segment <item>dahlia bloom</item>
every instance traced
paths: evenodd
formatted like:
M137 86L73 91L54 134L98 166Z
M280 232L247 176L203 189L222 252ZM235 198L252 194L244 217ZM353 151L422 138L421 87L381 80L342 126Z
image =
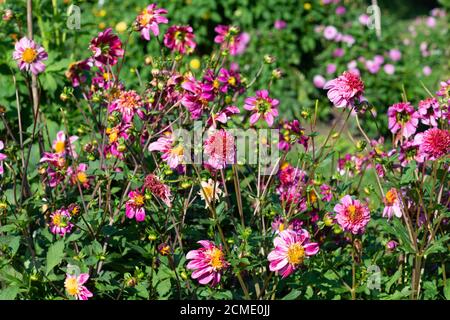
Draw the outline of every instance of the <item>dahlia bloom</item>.
M73 275L67 274L66 277L64 284L66 291L70 296L74 297L78 300L87 300L93 296L92 292L91 292L82 284L85 284L89 278L89 274L85 273L83 273L79 275Z
M382 216L391 219L393 215L394 215L399 218L403 215L402 214L401 208L402 204L398 194L398 192L395 188L391 188L386 194L384 200L383 199L385 206Z
M5 154L1 153L0 154L0 174L3 174L4 173L3 162L7 157ZM4 145L3 141L0 140L0 150L3 150L4 149Z
M321 75L315 75L313 79L313 83L316 88L322 89L324 86L326 82L326 79Z
M68 233L70 233L74 225L70 220L71 220L71 216L68 210L63 208L57 210L53 213L51 214L50 219L50 230L53 234L63 236Z
M230 55L235 56L241 54L244 52L250 39L249 34L244 32L239 34L239 29L235 27L223 25L217 25L214 30L217 34L214 39L215 43L221 44L221 50L229 50Z
M181 104L187 108L190 113L192 119L196 120L200 118L204 109L207 107L209 102L214 100L214 94L213 92L214 88L210 84L200 82L193 77L188 77L181 85L185 91L181 100Z
M171 26L169 28L164 36L164 43L166 47L173 51L177 51L181 54L192 53L196 46L196 42L194 41L195 35L194 35L192 27L188 26Z
M79 163L75 170L71 165L68 169L66 173L70 176L70 180L69 180L72 185L77 185L78 183L85 188L89 188L90 186L90 178L87 174L86 172L88 168L87 164L81 163Z
M107 128L105 132L108 138L108 143L105 147L104 152L105 155L111 155L120 159L124 158L123 157L124 146L123 142L129 139L130 137L128 133L128 129L132 126L126 123L124 124L119 124L112 128Z
M129 199L126 203L126 216L131 219L135 218L137 222L140 222L145 220L145 211L144 207L145 199L144 195L137 191L130 191L128 195Z
M424 157L424 159L433 161L445 156L448 156L450 152L450 134L449 130L434 128L432 128L418 134L414 138L414 144L419 146L419 154Z
M440 109L439 103L436 98L427 98L427 99L420 101L419 104L418 112L420 116L420 121L424 124L429 126L436 127L438 126L438 119L442 117L442 113Z
M13 53L13 59L16 60L20 70L30 71L35 75L36 75L44 71L46 67L42 61L47 60L48 56L44 48L37 44L32 40L31 40L26 37L22 37L15 45L15 50Z
M229 89L235 90L239 87L240 83L240 77L239 73L232 70L228 70L224 68L221 68L218 75L217 80L222 84L220 90L223 93L227 93Z
M296 119L290 121L285 121L282 125L280 129L280 134L278 146L279 149L285 151L289 151L293 144L297 143L303 145L306 150L308 147L308 143L309 137L304 134L304 128L300 126L300 122Z
M204 155L206 162L206 164L210 166L215 169L223 169L229 164L233 164L235 160L236 149L234 136L224 129L218 130L212 130L208 133L208 137L204 142Z
M340 201L334 208L336 215L336 219L338 223L344 231L350 232L354 234L364 233L366 225L367 225L370 219L370 212L367 206L363 204L358 200L353 200L350 195L345 195Z
M183 163L184 159L184 148L181 142L177 144L171 132L167 132L161 137L156 141L150 144L148 148L150 152L154 151L158 151L163 153L161 157L169 166L170 168L175 169Z
M145 177L144 184L144 188L149 191L157 198L164 202L168 207L171 207L171 192L169 187L165 184L161 182L157 176L153 174L150 174Z
M253 111L253 113L250 118L250 124L254 125L262 116L269 126L273 126L274 118L278 116L278 111L277 107L279 104L279 100L270 98L267 90L256 90L256 96L246 98L244 107L246 110Z
M287 24L284 20L281 20L279 19L274 22L274 28L280 30L286 28Z
M360 101L364 92L364 84L359 76L349 71L345 71L342 75L335 79L329 81L325 84L323 88L328 91L327 95L329 99L337 108L348 107L353 107L356 101L354 100L358 100Z
M85 71L89 71L92 67L93 66L92 59L87 59L75 62L74 62L70 64L68 69L65 73L66 78L71 81L73 87L77 87L81 85L80 84L85 82L87 78L85 74L84 75Z
M122 43L118 36L112 33L112 28L109 28L104 31L100 32L96 38L92 39L89 48L92 52L95 65L101 67L104 65L108 65L112 66L116 64L119 58L124 56L124 51L122 48Z
M59 131L57 134L56 138L53 142L52 147L56 154L63 156L68 153L71 157L76 159L78 156L75 150L74 142L78 140L78 136L73 136L69 137L68 142L64 132L65 131Z
M415 141L405 141L404 143L400 145L400 151L398 159L402 167L406 167L410 161L414 160L420 163L424 161L424 157L423 155L419 153L419 145L415 143L413 142Z
M219 183L215 182L211 179L210 178L207 182L205 181L201 181L201 189L198 194L200 195L201 199L205 201L205 206L207 209L208 205L212 205L216 200L219 200L221 195L222 195L222 191L219 187Z
M322 196L321 200L325 202L329 202L331 201L333 196L332 189L329 185L325 184L322 184L320 187L320 193Z
M394 240L389 240L391 241L388 241L386 245L386 249L389 251L392 251L400 244Z
M385 73L389 75L393 75L395 72L395 66L391 64L385 64L383 67Z
M117 99L114 100L108 108L110 113L116 111L121 113L123 122L128 123L132 122L133 117L137 113L142 115L139 109L142 105L141 97L133 89L128 91L122 91Z
M205 285L209 283L212 286L216 286L220 282L222 271L228 267L229 263L225 259L225 255L221 246L216 246L213 242L206 240L197 241L203 247L196 250L192 250L187 253L186 258L187 260L191 260L186 267L187 269L194 270L191 276L193 279L197 279L199 283Z
M294 272L299 266L303 264L305 258L317 254L319 250L318 244L310 242L310 238L309 234L306 230L302 229L296 232L292 230L284 230L280 232L273 242L275 247L268 255L268 259L270 263L269 266L270 271L273 271L285 278Z
M334 40L338 34L338 33L337 29L333 26L328 26L324 29L323 34L325 39L330 40Z
M400 102L402 103L397 103L389 107L388 112L388 124L390 131L394 134L398 133L400 135L406 138L408 138L413 135L416 131L418 124L420 116L419 114L409 102Z
M159 28L159 24L168 24L168 19L162 15L169 13L166 9L162 8L157 8L155 3L149 5L138 15L136 19L136 23L138 31L140 31L142 38L148 41L150 40L150 32L152 32L154 36L158 36L160 31Z
M396 49L392 49L388 51L389 58L393 61L398 61L400 60L402 55L400 51L401 50Z

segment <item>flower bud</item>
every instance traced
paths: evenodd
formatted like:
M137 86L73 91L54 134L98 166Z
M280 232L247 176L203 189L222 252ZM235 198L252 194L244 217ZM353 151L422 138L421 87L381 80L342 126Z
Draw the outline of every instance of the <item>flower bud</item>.
M276 70L275 68L272 72L272 77L276 79L280 79L283 75L283 73L281 69L277 68Z
M276 60L276 58L274 56L270 55L266 54L268 55L264 55L264 62L267 64L271 64L275 62Z

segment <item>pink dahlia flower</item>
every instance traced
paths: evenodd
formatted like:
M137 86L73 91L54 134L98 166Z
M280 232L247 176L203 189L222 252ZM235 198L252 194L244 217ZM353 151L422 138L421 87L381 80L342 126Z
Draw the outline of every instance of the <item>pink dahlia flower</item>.
M93 296L92 292L91 292L83 285L88 281L89 277L89 274L85 273L83 273L79 275L78 276L74 275L67 274L66 277L64 284L66 291L67 292L69 296L74 297L78 300L87 300Z
M328 26L324 29L323 34L325 39L330 40L334 40L338 34L338 30L333 26Z
M66 209L59 209L50 215L50 231L54 234L58 235L63 236L68 233L70 233L74 225L70 220L71 220L71 216L68 210Z
M322 89L324 86L326 82L326 79L321 75L315 75L313 79L313 83L316 88Z
M149 191L157 198L164 202L168 207L171 207L171 192L169 186L168 186L162 182L161 182L157 176L153 174L150 174L145 177L144 184L144 188Z
M273 271L285 278L294 272L299 266L303 264L305 258L317 254L319 250L318 244L316 243L309 242L310 238L309 234L306 230L302 229L295 231L288 229L280 232L273 242L275 247L268 255L268 259L270 263L269 266L270 271Z
M218 130L213 130L209 134L207 138L204 143L204 153L206 164L210 166L215 169L223 169L229 164L235 163L235 155L236 151L235 140L233 135L232 135L224 129Z
M214 30L217 34L213 42L221 44L221 50L229 50L230 55L235 56L241 54L244 52L250 39L250 35L246 32L240 33L238 28L230 26L222 25L217 25Z
M137 191L130 191L128 195L129 199L126 203L126 216L131 219L135 218L137 222L140 222L145 220L145 211L144 207L145 199L144 195Z
M173 51L179 52L181 54L186 54L192 53L196 46L196 42L194 41L195 35L194 35L192 27L188 26L171 26L169 28L164 36L164 43L166 47Z
M104 152L105 155L111 155L120 159L123 159L123 152L126 150L124 142L130 138L128 131L130 129L131 125L127 123L121 123L116 126L112 128L107 128L105 132L108 137L108 143L105 147Z
M383 67L385 73L389 75L393 75L395 72L395 66L391 64L385 64Z
M389 53L389 58L393 61L398 61L400 60L402 55L400 50L396 49L391 49L390 51L389 49L388 55Z
M240 75L239 73L232 70L228 70L224 68L221 68L218 75L217 79L220 83L221 84L220 91L223 93L227 93L229 89L234 90L236 90L240 85Z
M75 170L72 166L68 168L67 173L70 177L70 184L75 185L79 184L78 183L86 189L90 187L90 183L91 177L88 176L86 172L88 168L87 164L81 163L79 163Z
M75 150L74 142L78 140L78 136L73 136L69 137L68 142L64 132L65 131L59 131L56 138L53 142L52 147L56 154L63 156L66 154L68 154L72 157L76 159L78 156Z
M104 31L100 32L96 38L92 39L89 48L92 52L94 61L96 66L101 67L104 65L108 65L112 66L116 64L119 58L124 56L124 51L122 48L122 43L118 36L112 33L112 29L109 28Z
M156 141L150 144L148 148L149 151L159 151L163 153L161 157L169 166L170 168L175 169L182 165L184 161L184 148L181 142L177 144L173 135L169 131L161 137Z
M350 195L345 195L340 201L334 208L336 215L336 219L338 223L344 231L350 232L354 234L364 233L366 225L367 225L370 219L370 212L367 206L363 204L358 200L353 200Z
M398 159L402 167L406 167L412 160L414 160L418 162L422 162L424 161L424 157L423 155L419 153L419 145L410 140L404 142L400 146L400 151Z
M296 119L295 119L291 121L284 121L280 129L278 148L283 151L289 151L294 144L297 143L303 145L306 150L308 146L309 137L305 135L304 128L300 124L300 122Z
M75 62L70 64L68 69L65 73L66 78L70 80L72 84L73 87L77 87L81 85L80 84L85 82L87 78L85 73L91 69L93 65L92 60L93 59L86 59L84 60Z
M397 103L389 107L388 112L388 122L389 128L393 134L397 133L403 137L408 138L413 135L416 131L418 124L420 116L419 114L409 102L400 102L402 103Z
M274 28L280 30L286 28L287 24L286 21L282 20L276 20L274 23Z
M154 36L158 36L160 31L159 28L159 24L168 24L168 19L162 15L169 13L166 9L162 8L157 8L157 5L154 3L149 5L137 16L136 21L137 29L141 32L141 36L148 41L150 40L150 32L152 32Z
M42 61L47 60L48 56L44 48L37 44L32 40L31 40L26 37L22 37L15 45L15 50L13 53L13 59L16 60L20 70L30 71L35 75L39 74L45 70L45 66Z
M121 113L123 122L128 123L132 122L133 117L137 113L142 115L139 109L142 105L141 97L133 89L128 91L122 91L117 99L114 100L108 108L110 113L116 111Z
M450 151L450 134L449 130L435 128L431 128L422 133L417 134L414 138L414 144L419 145L419 154L423 156L426 160L430 160L432 161L448 155Z
M181 100L181 104L187 108L190 113L192 119L195 120L200 118L202 114L204 109L207 108L209 102L214 101L214 87L207 83L203 83L197 80L193 77L188 77L181 85L185 91Z
M273 125L274 118L278 116L278 110L279 100L270 98L267 90L260 90L256 92L256 96L246 98L244 107L246 110L253 111L253 113L250 118L250 124L253 125L262 117L267 123L269 127Z
M393 215L394 215L399 218L402 216L402 212L401 207L402 205L401 200L396 189L395 188L391 188L388 192L386 192L384 200L385 208L384 208L382 216L391 219Z
M322 184L320 187L320 193L322 196L321 200L325 202L329 202L332 200L333 196L332 189L330 186L326 184Z
M206 240L197 241L203 247L196 250L192 250L187 253L186 258L187 260L191 260L186 267L187 269L194 270L191 276L199 281L199 283L205 285L210 283L211 286L216 286L220 282L222 271L230 265L225 259L225 255L221 246L216 246L213 242Z
M208 126L212 126L214 129L216 126L217 122L219 122L223 124L226 124L230 118L232 116L241 112L240 111L236 106L229 106L216 114L212 114L210 118L208 119L207 124Z
M1 153L0 154L0 174L3 174L4 173L3 162L7 157L5 154ZM3 150L4 149L4 145L3 141L0 140L0 150Z
M348 107L353 107L355 103L355 99L361 100L364 91L364 84L359 76L349 71L345 71L342 75L335 79L329 81L325 84L324 89L329 90L327 94L328 98L337 108Z
M419 104L418 112L420 116L420 119L422 123L429 126L436 127L438 126L438 119L441 118L442 114L439 103L436 98L427 98L427 99L420 101Z

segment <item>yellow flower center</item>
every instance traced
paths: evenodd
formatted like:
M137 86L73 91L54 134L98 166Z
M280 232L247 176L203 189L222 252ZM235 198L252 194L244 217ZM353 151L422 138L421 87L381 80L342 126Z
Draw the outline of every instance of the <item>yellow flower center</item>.
M228 84L232 85L230 86L235 86L236 84L236 78L232 76L228 79Z
M59 226L61 222L61 216L58 214L57 214L53 216L52 221L55 225Z
M385 197L386 203L388 206L392 206L397 199L397 194L395 190L396 189L392 189L387 192Z
M220 83L216 78L213 82L213 87L216 89L218 89L220 85Z
M183 156L184 154L184 149L182 145L180 144L171 150L171 154L177 156Z
M63 153L65 150L65 141L57 141L57 143L55 145L55 152L58 153Z
M215 270L219 270L223 268L224 264L223 263L224 254L223 253L220 249L216 248L213 248L210 253L210 264Z
M31 48L26 48L22 54L22 60L26 62L26 63L30 63L34 62L37 56L37 52L35 49Z
M143 27L150 23L150 22L153 18L153 15L148 13L146 9L142 11L141 16L139 20L140 25Z
M287 257L288 262L293 265L297 265L302 263L304 259L305 253L303 246L297 243L294 243L288 248Z
M118 139L118 130L116 129L111 129L109 133L109 143L111 144L117 141Z
M140 195L138 195L134 197L134 204L137 206L143 206L144 204L144 196Z
M359 220L361 216L361 210L354 205L350 205L347 209L348 211L348 217L351 222L355 222Z
M202 190L205 197L209 202L211 202L213 198L214 190L214 186L208 185L203 187L202 186Z
M87 176L85 172L78 172L77 177L78 181L83 184L83 183L87 182Z
M77 279L74 277L72 277L65 280L65 287L69 295L74 296L78 294L79 292L79 287Z

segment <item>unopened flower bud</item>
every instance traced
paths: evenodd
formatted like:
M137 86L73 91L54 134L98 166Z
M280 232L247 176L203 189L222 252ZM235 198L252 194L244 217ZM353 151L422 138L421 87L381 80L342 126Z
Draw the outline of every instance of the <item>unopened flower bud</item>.
M276 58L274 56L270 55L266 54L268 55L264 55L264 62L267 64L271 64L275 62L276 60Z
M273 78L278 79L280 79L283 75L283 73L281 69L277 68L278 69L274 69L272 72L272 74Z

